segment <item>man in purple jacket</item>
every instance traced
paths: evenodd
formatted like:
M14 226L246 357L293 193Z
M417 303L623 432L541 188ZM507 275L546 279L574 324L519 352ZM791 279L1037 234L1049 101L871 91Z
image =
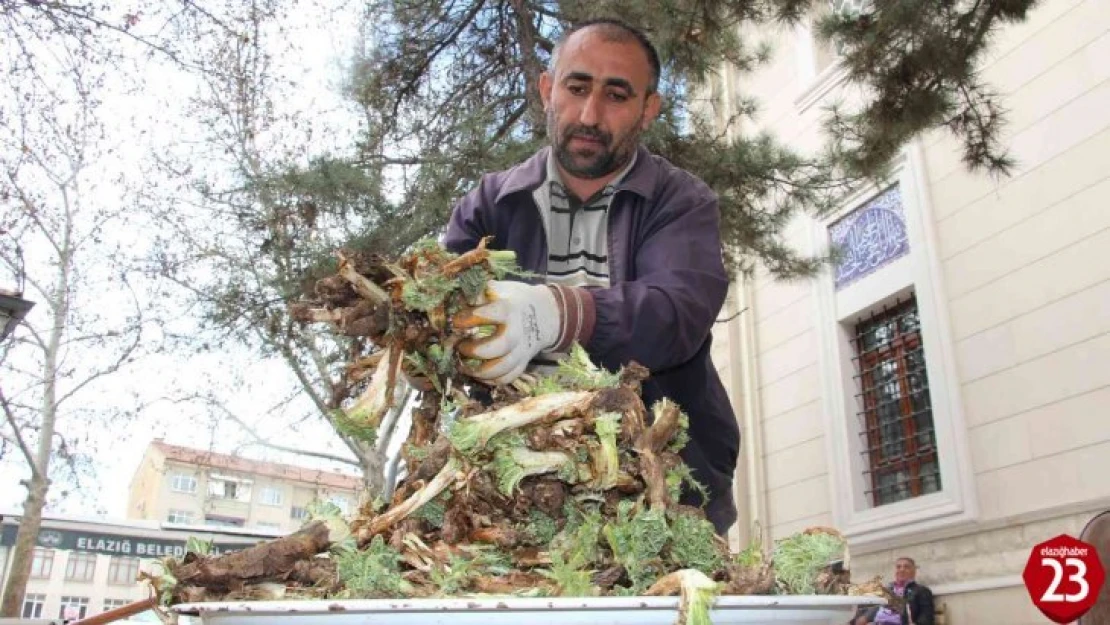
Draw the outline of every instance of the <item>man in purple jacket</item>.
M660 111L658 54L643 34L616 20L583 23L564 36L555 50L550 69L539 81L551 145L512 169L488 174L455 207L445 238L446 248L458 253L474 248L483 237L492 236L491 249L515 250L521 268L543 277L538 285L506 280L491 283L492 301L455 320L461 325L498 324L501 330L492 337L464 342L459 351L484 361L476 376L491 382L509 383L525 371L553 366L576 341L584 347L594 362L613 370L634 360L652 372L642 389L647 406L667 396L690 416L690 441L682 456L711 495L705 503L693 492L684 492L683 503L702 505L718 532L723 535L738 517L731 490L741 434L729 401L710 356L712 325L722 307L729 283L722 260L717 196L704 182L641 147L639 137Z

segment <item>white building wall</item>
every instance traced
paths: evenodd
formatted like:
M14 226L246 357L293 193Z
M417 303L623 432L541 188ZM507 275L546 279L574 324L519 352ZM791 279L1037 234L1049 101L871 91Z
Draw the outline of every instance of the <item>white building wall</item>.
M139 571L161 573L160 559L165 556L143 557L139 553L154 553L153 549L163 550L182 549L189 537L214 541L218 548L242 548L272 537L245 530L218 530L199 526L192 529L162 528L157 521L115 521L108 519L93 520L71 517L47 517L40 532L40 542L44 533L56 530L87 541L111 540L117 544L106 548L124 551L121 556L139 558ZM128 603L148 598L150 588L131 577L113 583L109 576L113 555L97 552L93 578L89 581L66 580L68 558L78 551L54 548L54 558L49 576L44 578L30 577L25 594L45 595L42 618L58 619L62 597L88 598L87 617L103 613L105 599L124 600ZM9 574L11 545L0 545L0 588L6 584ZM19 515L4 514L5 542L12 542ZM82 541L63 545L75 545L75 549L86 549ZM104 547L89 547L104 551Z
M26 594L40 594L46 596L41 618L58 618L62 596L83 597L89 599L89 607L86 616L92 616L103 612L104 600L109 599L125 600L129 603L146 598L148 591L136 582L128 584L110 584L108 578L111 556L101 554L97 554L93 581L89 582L65 580L67 558L72 552L64 550L56 550L50 578L31 578L28 582ZM7 577L7 562L11 547L0 546L0 561L5 581ZM154 560L141 560L139 570L151 570Z

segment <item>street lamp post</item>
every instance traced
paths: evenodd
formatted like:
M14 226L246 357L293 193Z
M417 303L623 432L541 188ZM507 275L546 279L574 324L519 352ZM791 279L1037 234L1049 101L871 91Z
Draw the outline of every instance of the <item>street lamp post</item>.
M23 299L19 293L0 289L0 341L5 340L35 303Z

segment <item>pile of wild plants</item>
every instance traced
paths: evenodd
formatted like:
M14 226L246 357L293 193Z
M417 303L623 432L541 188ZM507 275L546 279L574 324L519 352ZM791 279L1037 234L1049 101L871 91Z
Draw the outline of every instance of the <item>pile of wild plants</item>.
M425 597L487 594L529 596L682 595L683 619L701 620L717 594L837 594L861 592L849 584L842 536L820 527L779 541L766 553L756 544L736 555L716 533L700 508L678 504L682 488L701 490L679 455L687 440L687 417L674 402L642 403L639 386L649 373L634 363L615 373L596 367L578 345L552 376L522 378L511 385L488 388L465 374L472 366L455 348L468 335L452 326L453 315L484 302L486 282L515 274L514 255L481 247L457 257L428 242L396 261L341 252L337 272L316 282L316 299L295 305L299 320L330 323L336 331L365 341L365 351L353 350L348 366L356 383L341 416L347 429L371 441L384 415L393 407L404 380L421 380L423 390L403 452L407 472L389 501L364 502L354 519L341 519L336 510L318 509L317 518L297 534L218 558L190 552L184 562L170 562L161 589L167 603L277 595L330 598Z

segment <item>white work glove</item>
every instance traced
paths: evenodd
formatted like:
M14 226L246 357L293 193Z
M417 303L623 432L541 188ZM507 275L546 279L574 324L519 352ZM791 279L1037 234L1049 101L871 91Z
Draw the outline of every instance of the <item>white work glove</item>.
M561 328L560 310L553 294L547 286L511 281L491 281L487 284L485 302L476 308L456 314L453 319L455 329L465 330L494 325L496 329L492 336L462 340L457 347L462 356L484 360L481 365L469 372L476 378L496 384L508 384L522 374L531 360L540 352L554 347L559 339Z

